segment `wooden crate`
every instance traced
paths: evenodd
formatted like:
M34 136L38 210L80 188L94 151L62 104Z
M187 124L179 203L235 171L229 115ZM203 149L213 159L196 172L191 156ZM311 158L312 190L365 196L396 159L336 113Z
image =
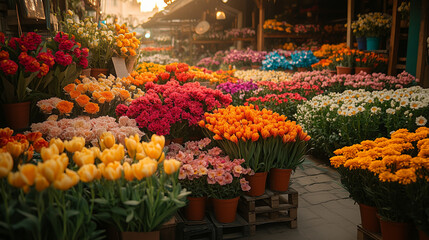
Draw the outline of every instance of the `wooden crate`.
M285 192L274 192L267 189L264 194L264 195L256 197L244 196L240 199L238 210L239 213L249 224L251 236L255 233L257 225L272 223L287 222L290 228L296 228L297 226L298 193L294 189L290 188Z
M210 220L206 215L202 221L188 221L180 211L176 215L177 222L176 233L176 239L181 240L200 240L204 239L215 240L216 238L215 228Z
M176 224L177 226L176 220L176 216L173 216L170 220L162 225L160 229L160 240L175 240L176 230Z
M357 240L382 240L382 238L380 234L379 233L375 233L368 231L360 226L362 225L357 225Z
M249 224L239 215L237 213L235 221L231 223L222 223L217 221L213 212L210 212L209 216L212 221L215 228L216 234L216 240L241 238L249 236L250 232Z

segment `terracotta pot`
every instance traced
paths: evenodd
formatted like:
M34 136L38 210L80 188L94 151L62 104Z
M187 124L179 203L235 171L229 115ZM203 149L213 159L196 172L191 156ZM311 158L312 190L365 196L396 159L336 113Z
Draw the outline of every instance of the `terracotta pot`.
M350 67L336 66L337 72L337 74L351 74L353 69L353 68Z
M412 225L408 223L398 222L394 222L386 220L381 219L380 217L380 223L382 239L385 240L408 240L411 234L412 226Z
M270 175L269 181L270 185L270 189L274 191L281 191L279 192L287 191L289 186L290 177L291 175L292 169L286 169L272 168L270 171Z
M109 69L105 68L91 68L91 76L94 77L98 77L100 73L101 74L104 74L106 76L108 75Z
M160 232L158 231L154 231L150 232L122 232L121 235L121 239L124 240L143 240L141 239L150 240L159 240L160 238Z
M189 200L188 204L185 208L185 216L187 220L194 221L199 221L203 220L205 213L205 209L207 198L208 197L189 197L188 195L187 199Z
M217 199L213 198L212 201L216 220L222 223L230 223L235 221L236 213L239 200L240 196L232 199Z
M308 71L308 69L304 67L299 67L297 68L298 72L304 72Z
M371 74L373 70L373 68L371 67L355 67L355 74L357 74L361 72L361 71L367 73L367 74Z
M14 130L18 130L26 128L29 126L30 112L30 106L31 102L29 100L28 102L12 103L7 103L9 104L4 103L2 104L3 110L5 117L5 122L7 127L9 127Z
M336 75L337 74L337 70L329 70L329 74L332 76Z
M425 232L421 230L419 230L419 240L429 240L429 235Z
M83 69L81 75L89 77L90 75L91 77L91 68L86 68L88 69Z
M362 227L367 230L371 232L378 233L380 232L380 222L378 218L377 217L377 211L375 207L359 203Z
M182 137L180 138L175 138L171 139L171 142L174 143L183 144L184 138Z
M249 181L249 184L251 188L250 191L246 192L246 195L253 196L260 196L264 194L265 192L265 186L268 173L269 172L258 172L260 173L255 173L255 174L251 176L249 175L246 176L246 180Z

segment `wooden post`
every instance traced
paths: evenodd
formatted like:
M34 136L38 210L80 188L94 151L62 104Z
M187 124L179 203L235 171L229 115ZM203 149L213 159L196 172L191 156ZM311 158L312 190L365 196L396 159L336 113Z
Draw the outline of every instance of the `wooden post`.
M429 19L429 15L428 13L429 9L429 5L428 1L422 1L421 10L420 30L419 37L419 45L417 60L416 77L420 80L420 84L422 87L429 88L429 67L426 61L428 57L427 40L429 34L428 31L429 25L428 23Z
M388 75L396 75L397 68L398 52L399 45L400 25L400 19L398 18L398 14L397 10L398 6L398 0L393 0L393 6L391 32L390 39L389 54L388 71Z
M347 13L347 47L351 48L352 46L353 41L352 40L352 30L351 28L352 20L354 16L354 9L355 1L353 0L348 0Z
M263 6L263 0L256 0L258 6L259 12L259 21L257 35L257 49L258 51L262 51L264 48L264 38L263 27L264 21L265 15L264 17L265 12Z

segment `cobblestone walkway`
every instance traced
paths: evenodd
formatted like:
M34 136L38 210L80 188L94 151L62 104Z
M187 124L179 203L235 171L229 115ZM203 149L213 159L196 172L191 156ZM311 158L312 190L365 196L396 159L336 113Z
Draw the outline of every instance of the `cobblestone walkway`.
M333 169L320 163L309 155L302 166L303 168L298 168L291 177L291 186L299 193L298 210L298 227L295 229L289 229L286 223L280 223L261 225L257 227L255 235L245 239L262 239L266 240L277 239L304 240L356 240L357 236L356 226L360 223L360 217L359 208L349 196L348 192L341 185L338 173Z

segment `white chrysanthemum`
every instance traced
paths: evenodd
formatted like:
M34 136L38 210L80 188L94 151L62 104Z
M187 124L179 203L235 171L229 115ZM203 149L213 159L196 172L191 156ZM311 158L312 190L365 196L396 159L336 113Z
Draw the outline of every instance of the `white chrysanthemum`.
M377 107L375 107L375 106L371 108L371 112L373 113L377 113L381 111L381 108Z
M425 126L427 122L427 119L425 117L421 116L420 116L416 118L416 125L419 126Z
M395 114L396 110L392 108L388 108L386 111L386 113L391 114Z

